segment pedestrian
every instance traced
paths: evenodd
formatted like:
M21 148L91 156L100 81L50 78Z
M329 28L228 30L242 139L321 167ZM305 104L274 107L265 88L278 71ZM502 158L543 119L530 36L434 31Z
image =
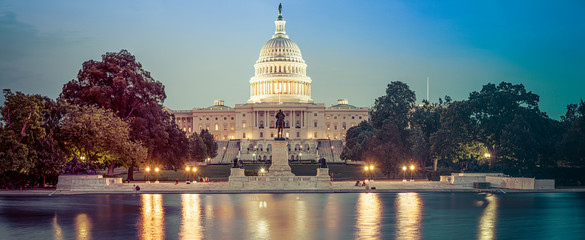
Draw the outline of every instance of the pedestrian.
M180 180L176 179L175 184L176 185L178 185L179 181Z
M140 188L137 184L135 188L136 192L139 192L140 190Z

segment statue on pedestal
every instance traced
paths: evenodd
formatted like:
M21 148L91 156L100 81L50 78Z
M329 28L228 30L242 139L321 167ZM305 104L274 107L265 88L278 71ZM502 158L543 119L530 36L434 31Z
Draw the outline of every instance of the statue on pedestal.
M325 158L321 158L320 160L319 158L319 168L328 168L326 161L326 160Z
M285 116L281 109L280 109L276 115L277 122L276 120L277 134L277 138L276 136L275 140L284 140L283 133L283 132L285 125L285 119L284 121Z

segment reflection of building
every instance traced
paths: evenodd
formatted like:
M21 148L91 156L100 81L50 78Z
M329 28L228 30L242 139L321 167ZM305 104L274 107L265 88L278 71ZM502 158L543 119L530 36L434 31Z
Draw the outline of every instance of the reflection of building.
M297 160L314 160L323 156L329 161L340 161L339 157L347 129L368 119L368 108L349 105L347 99L339 99L337 105L326 107L321 103L315 103L311 97L311 78L306 75L307 66L296 43L289 38L285 31L285 22L280 12L275 24L277 29L272 37L261 49L259 57L254 66L255 76L250 79L250 97L246 104L237 104L232 108L224 105L223 100L215 101L213 106L188 110L173 111L176 117L177 124L188 134L207 128L219 142L218 155L212 162L229 162L238 155L245 160L270 160L271 142L277 134L275 126L275 115L278 110L282 110L286 115L285 129L283 135L288 139L290 148L290 159Z

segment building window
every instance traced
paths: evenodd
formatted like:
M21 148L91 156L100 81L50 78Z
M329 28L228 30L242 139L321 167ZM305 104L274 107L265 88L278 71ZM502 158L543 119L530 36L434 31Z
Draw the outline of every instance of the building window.
M209 120L208 116L206 119L207 120Z
M286 138L289 138L289 133L287 131L285 134Z
M362 119L362 116L359 116L359 119Z
M224 120L227 120L227 117L224 117Z
M234 117L231 117L231 120L234 120Z
M346 124L347 123L343 122L342 127L343 130L346 130Z
M217 116L215 119L216 120L218 120Z
M317 136L317 132L314 132L314 138L317 138L318 134Z
M318 122L316 120L314 123L314 124L315 129L318 125Z
M218 131L219 130L219 126L216 122L215 126L215 130Z
M244 120L242 123L242 128L245 128L246 127L246 123Z
M199 117L200 122L202 119L202 117Z
M314 113L314 116L317 117L317 113Z
M299 138L300 138L300 132L296 132L296 137Z
M260 132L260 138L263 138L263 132Z
M206 130L209 131L209 126L206 126Z
M330 118L330 116L327 116L328 121Z
M355 116L352 116L352 119L355 119Z
M244 138L246 138L246 133L243 133L242 138L246 139Z
M334 116L334 119L337 119L337 116Z
M215 139L216 141L219 140L219 136L215 136Z
M183 128L183 131L186 132L186 128Z
M227 125L225 122L223 126L224 131L227 130Z
M269 134L271 135L271 138L274 137L274 133Z
M300 116L299 113L296 113L296 116L299 117Z
M191 133L192 130L190 126L188 129L189 134L190 133Z
M202 129L202 125L199 125L199 131L203 130Z
M334 125L334 130L337 130L337 125Z
M223 137L224 141L227 137L227 135L224 135Z
M244 113L243 116L244 117L247 115Z

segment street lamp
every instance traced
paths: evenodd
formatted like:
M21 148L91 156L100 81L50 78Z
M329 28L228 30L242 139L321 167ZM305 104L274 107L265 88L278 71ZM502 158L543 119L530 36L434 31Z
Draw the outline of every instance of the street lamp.
M187 176L187 182L185 183L189 184L190 182L190 167L188 166L185 168Z
M147 171L146 176L146 183L150 183L149 178L150 167L146 167L146 173Z
M299 153L299 160L302 161L302 153Z
M371 165L370 164L369 169L372 173L370 174L370 178L372 178L373 171L374 169L374 167L375 166Z
M403 173L403 182L406 182L407 181L405 177L405 175L407 168L408 167L404 166L402 167Z
M414 181L413 178L413 173L415 168L414 165L412 165L410 166L411 172L411 177L410 181L413 182Z
M262 168L260 170L260 176L264 176L265 174L265 170L266 169Z
M485 153L484 156L486 158L490 158L491 156L491 154L489 153Z
M159 179L158 181L159 175L159 169L157 166L155 169L156 175L156 179L155 183L159 183Z

